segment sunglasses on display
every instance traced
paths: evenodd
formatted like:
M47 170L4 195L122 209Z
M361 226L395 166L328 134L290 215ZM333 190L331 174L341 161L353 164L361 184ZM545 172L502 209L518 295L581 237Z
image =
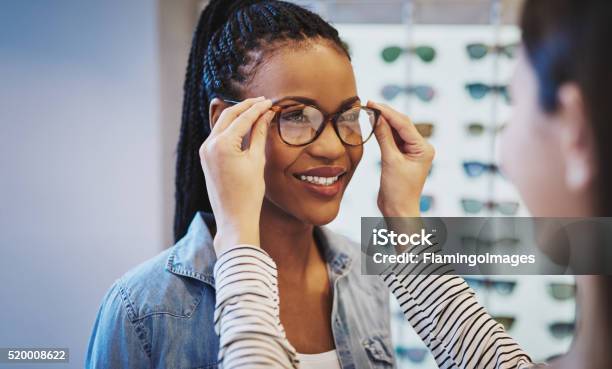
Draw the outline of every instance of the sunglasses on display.
M491 201L483 201L474 199L466 198L461 199L461 204L465 212L469 214L476 214L480 212L485 208L491 211L497 211L504 215L511 216L516 214L518 210L519 206L518 202L507 201L503 202Z
M576 285L569 283L561 283L555 282L548 285L548 291L551 296L556 300L561 301L569 300L574 298L576 293Z
M408 359L410 362L418 364L423 362L427 356L428 352L428 349L420 347L410 347L399 345L395 349L396 356L401 359Z
M479 237L471 236L462 236L461 241L464 248L469 249L475 249L481 247L491 248L499 246L506 248L513 247L517 246L520 242L520 238L510 237L502 237L495 239L484 239Z
M384 99L390 101L394 99L401 93L408 94L412 94L419 98L422 102L430 102L434 98L435 94L435 90L431 86L425 85L404 86L394 85L396 84L391 84L383 87L381 92Z
M561 340L571 337L574 333L575 329L575 322L553 322L548 327L549 331L554 338Z
M433 123L426 122L422 122L420 123L416 123L414 124L417 130L421 136L425 138L429 138L433 135L434 125Z
M481 278L467 277L467 276L463 278L469 286L473 289L478 290L495 290L498 294L506 296L512 294L515 288L517 283L515 281L501 280L496 280L485 278Z
M480 176L486 172L492 173L496 173L500 170L497 165L493 163L486 163L475 161L464 161L462 165L467 176L472 178Z
M504 326L505 331L510 331L514 325L516 318L512 316L492 316L493 319Z
M475 60L484 58L487 54L492 53L503 55L509 58L513 58L515 54L518 44L514 43L505 45L489 45L482 43L472 43L467 45L466 46L466 50L470 59Z
M378 122L381 113L378 109L362 106L355 106L347 107L335 113L327 114L314 104L301 103L292 99L283 99L274 102L270 110L275 113L272 122L276 124L279 135L284 143L291 146L305 146L315 141L323 131L328 122L332 123L334 130L341 141L345 144L351 146L361 146L372 136ZM234 105L239 103L239 101L228 99L223 99L226 103Z
M435 58L436 54L436 50L430 46L423 45L421 46L404 48L397 46L389 46L384 48L381 54L382 59L387 63L391 63L397 60L402 54L407 53L411 53L419 57L423 62L428 63L432 62Z
M509 94L508 85L490 85L482 83L476 83L469 83L465 85L468 92L473 99L478 100L482 99L489 93L495 93L499 94L504 97L505 101L510 104L511 99Z
M433 206L434 200L433 196L429 195L423 195L420 197L420 201L419 205L420 209L421 212L425 212L429 211L432 207Z
M505 124L494 126L485 126L484 124L476 122L466 124L466 130L469 135L474 136L479 136L487 132L493 134L497 134L501 132L505 128Z

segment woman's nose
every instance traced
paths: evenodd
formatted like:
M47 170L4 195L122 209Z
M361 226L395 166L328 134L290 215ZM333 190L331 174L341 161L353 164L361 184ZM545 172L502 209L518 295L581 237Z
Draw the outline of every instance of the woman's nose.
M344 145L336 133L332 124L327 124L320 136L311 144L309 146L308 150L310 154L317 157L321 157L329 159L334 159L345 153L345 147Z

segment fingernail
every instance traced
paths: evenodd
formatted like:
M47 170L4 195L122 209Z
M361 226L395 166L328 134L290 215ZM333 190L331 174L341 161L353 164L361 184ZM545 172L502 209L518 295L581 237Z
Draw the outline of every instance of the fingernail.
M255 99L257 100L265 100L265 97L264 96L260 96Z

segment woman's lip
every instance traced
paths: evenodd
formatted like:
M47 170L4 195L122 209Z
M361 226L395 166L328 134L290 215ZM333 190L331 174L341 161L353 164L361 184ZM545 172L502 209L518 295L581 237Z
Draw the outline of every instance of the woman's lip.
M296 173L293 175L299 179L302 175L306 176L329 177L335 177L346 173L346 169L342 167L336 166L323 166L319 167L315 167L302 172Z

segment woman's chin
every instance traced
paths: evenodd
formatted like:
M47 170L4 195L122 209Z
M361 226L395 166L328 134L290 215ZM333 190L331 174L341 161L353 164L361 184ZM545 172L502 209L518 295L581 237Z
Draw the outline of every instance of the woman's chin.
M334 208L336 209L332 209L326 210L322 209L318 211L313 212L307 215L308 223L312 224L316 226L321 226L326 225L332 222L337 216L339 212L339 207Z

